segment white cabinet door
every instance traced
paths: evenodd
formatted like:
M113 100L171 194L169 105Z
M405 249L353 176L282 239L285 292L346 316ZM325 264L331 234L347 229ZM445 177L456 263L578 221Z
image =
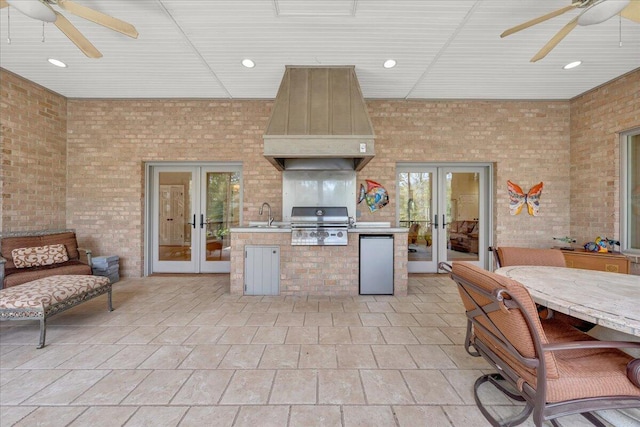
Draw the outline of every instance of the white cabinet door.
M279 295L280 259L280 251L278 246L245 246L245 272L244 276L245 280L244 291L244 295Z

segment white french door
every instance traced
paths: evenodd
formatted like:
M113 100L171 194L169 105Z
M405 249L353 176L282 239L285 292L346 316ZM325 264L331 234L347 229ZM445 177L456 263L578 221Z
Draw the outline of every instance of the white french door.
M230 271L230 243L229 228L240 226L241 220L241 165L151 165L148 174L150 184L148 190L149 197L147 201L149 224L147 244L148 262L148 273L222 273Z
M466 260L486 269L487 249L489 245L490 211L489 177L491 172L489 165L474 165L398 164L397 169L398 197L397 210L398 226L409 228L408 239L409 248L408 259L408 271L414 273L431 273L438 272L438 263Z

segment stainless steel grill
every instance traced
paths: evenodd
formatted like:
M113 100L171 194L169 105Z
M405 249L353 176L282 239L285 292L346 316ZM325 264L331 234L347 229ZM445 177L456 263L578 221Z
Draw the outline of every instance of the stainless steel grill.
M291 221L292 237L291 244L303 246L334 245L348 245L348 232L349 222L348 211L346 207L292 207Z

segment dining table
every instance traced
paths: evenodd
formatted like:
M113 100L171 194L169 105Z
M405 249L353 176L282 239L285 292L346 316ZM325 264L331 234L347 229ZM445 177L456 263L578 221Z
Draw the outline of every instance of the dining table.
M640 276L616 273L561 267L539 266L510 266L497 269L494 273L513 279L525 286L536 303L551 309L633 337L640 337Z

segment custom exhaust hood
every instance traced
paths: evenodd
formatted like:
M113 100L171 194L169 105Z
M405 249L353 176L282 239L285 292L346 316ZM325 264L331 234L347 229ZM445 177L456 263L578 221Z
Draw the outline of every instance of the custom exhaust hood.
M353 66L320 67L312 66L287 66L276 97L271 117L264 135L264 155L278 170L360 170L375 156L374 143L374 132Z

